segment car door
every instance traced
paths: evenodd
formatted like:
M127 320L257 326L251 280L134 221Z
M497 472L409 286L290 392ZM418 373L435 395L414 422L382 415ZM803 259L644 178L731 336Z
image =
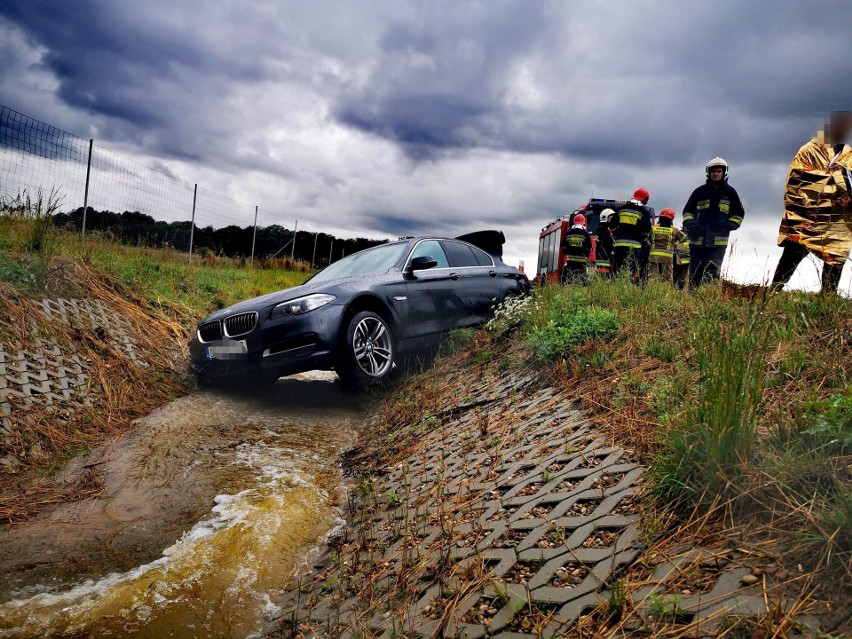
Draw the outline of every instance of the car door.
M448 259L439 241L435 240L421 240L414 248L408 258L406 268L415 257L429 256L437 261L437 265L430 269L415 271L408 277L407 285L409 307L409 321L407 335L409 339L436 337L452 328L451 324L463 314L462 304L456 292L458 276L449 266Z
M470 247L481 266L487 270L488 278L480 277L478 281L481 285L482 305L480 311L483 315L485 322L493 317L495 307L502 302L510 291L515 291L519 288L517 278L505 269L499 269L493 257L486 252L476 247Z
M489 319L491 306L495 303L492 299L492 293L495 288L492 275L493 269L493 263L489 258L488 265L482 264L474 252L474 248L461 241L453 240L442 240L442 244L447 255L451 269L458 275L457 286L457 293L464 301L466 309L465 313L456 319L456 323L453 328L479 324Z

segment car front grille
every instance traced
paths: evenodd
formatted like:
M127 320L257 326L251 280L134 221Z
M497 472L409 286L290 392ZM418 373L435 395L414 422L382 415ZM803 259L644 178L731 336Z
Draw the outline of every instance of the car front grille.
M248 333L253 330L257 323L258 315L256 312L250 312L235 315L228 317L225 321L225 332L227 336L234 337Z
M201 342L209 342L220 339L222 336L222 331L221 322L217 320L202 324L198 329L198 336Z

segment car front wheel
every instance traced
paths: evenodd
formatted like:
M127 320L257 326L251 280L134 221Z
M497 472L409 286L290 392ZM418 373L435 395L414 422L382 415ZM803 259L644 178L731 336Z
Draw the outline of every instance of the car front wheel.
M370 311L363 311L356 314L350 321L347 327L341 361L337 368L338 375L346 386L359 390L368 390L378 386L389 377L394 368L395 348L393 334L387 322L379 315Z

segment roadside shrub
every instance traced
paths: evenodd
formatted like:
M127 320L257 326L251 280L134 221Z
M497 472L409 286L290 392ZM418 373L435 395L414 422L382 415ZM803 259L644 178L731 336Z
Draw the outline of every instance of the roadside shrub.
M485 329L490 332L496 334L502 334L507 332L520 326L530 318L530 314L534 301L533 297L529 296L523 297L511 297L495 307L493 318L485 324Z
M0 252L0 281L5 282L21 292L27 293L39 290L47 274L48 268L46 261L33 259L27 256L12 256L4 252Z
M534 329L529 336L528 340L539 359L551 359L560 355L565 355L570 346L583 343L591 340L608 336L619 329L621 325L615 313L602 309L583 307L572 313L552 315L548 322L542 327Z

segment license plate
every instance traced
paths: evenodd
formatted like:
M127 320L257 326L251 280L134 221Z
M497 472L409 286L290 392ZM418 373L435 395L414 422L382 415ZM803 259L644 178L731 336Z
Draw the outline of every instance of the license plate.
M239 359L247 353L247 346L245 340L231 340L229 341L222 341L214 342L209 345L205 346L205 355L207 359L213 359L230 360Z

